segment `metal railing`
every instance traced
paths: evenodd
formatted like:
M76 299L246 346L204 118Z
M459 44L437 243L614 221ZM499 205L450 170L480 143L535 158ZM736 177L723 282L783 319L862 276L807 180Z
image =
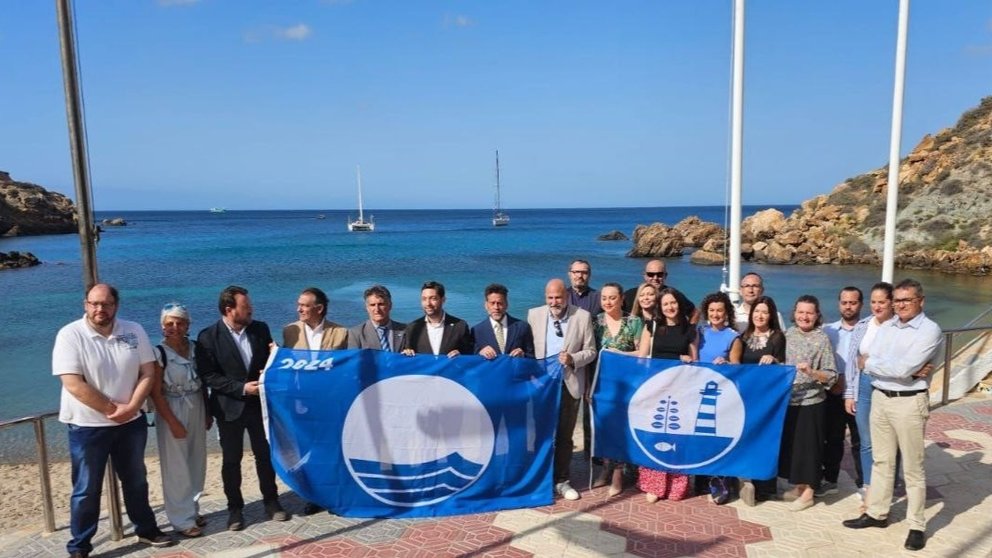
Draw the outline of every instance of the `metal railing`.
M49 418L59 416L57 410L4 421L0 421L0 430L31 422L34 429L38 460L39 478L40 482L45 533L52 533L56 530L50 476L50 472L44 421ZM123 528L118 487L112 461L108 459L105 482L107 490L108 513L111 525L111 540L118 541L123 538Z
M944 356L941 399L940 406L946 406L950 400L950 384L953 370L953 362L956 357L964 353L975 343L982 341L992 330L992 325L980 326L972 326L992 313L991 308L964 327L944 331ZM966 343L955 352L954 348L954 336L962 334L976 334L965 342ZM985 373L992 372L992 368Z
M32 423L34 428L38 458L39 475L41 486L42 505L44 514L45 526L45 533L55 532L55 523L50 478L44 420L48 418L57 416L58 412L53 411L0 422L0 430L26 423Z

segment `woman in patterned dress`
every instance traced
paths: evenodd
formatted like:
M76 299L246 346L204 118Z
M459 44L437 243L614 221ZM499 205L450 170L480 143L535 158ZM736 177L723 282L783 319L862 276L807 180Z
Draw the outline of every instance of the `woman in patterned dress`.
M600 290L602 312L595 317L595 335L597 342L597 349L614 351L629 354L636 354L642 336L643 322L639 317L624 315L622 309L622 300L623 290L621 285L612 282L604 284ZM623 464L604 460L602 477L610 479L609 497L615 496L621 493L623 489Z

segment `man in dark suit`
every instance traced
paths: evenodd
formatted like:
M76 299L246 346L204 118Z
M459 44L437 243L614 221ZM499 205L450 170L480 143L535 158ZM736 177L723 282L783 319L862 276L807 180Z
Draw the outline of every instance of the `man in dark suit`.
M406 355L423 354L445 355L450 358L462 354L473 354L474 344L471 331L465 321L444 312L445 290L443 285L434 281L429 281L423 284L421 294L421 305L426 317L414 321L408 324L401 352Z
M392 306L391 293L384 285L374 285L364 291L364 299L369 319L349 329L347 345L348 349L367 349L384 350L397 352L402 348L406 325L391 319L390 315Z
M514 357L526 356L534 359L534 338L528 323L508 315L508 289L503 285L494 283L486 287L484 293L485 300L484 306L489 317L473 327L472 332L475 341L474 352L490 360L502 354Z
M223 318L198 333L196 357L197 372L209 387L211 412L216 417L222 451L222 479L229 512L228 529L234 531L244 528L241 464L244 432L248 432L266 512L270 519L283 522L290 517L279 504L274 470L271 463L269 446L265 436L259 392L259 377L268 359L272 340L269 328L265 323L252 320L252 306L246 289L238 286L229 286L220 293L218 307Z

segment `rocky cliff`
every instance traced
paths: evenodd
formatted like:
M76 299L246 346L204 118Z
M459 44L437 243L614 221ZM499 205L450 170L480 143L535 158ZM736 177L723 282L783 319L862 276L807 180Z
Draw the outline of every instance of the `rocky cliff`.
M77 232L74 206L71 200L62 194L50 192L35 184L14 181L7 172L0 171L0 236L15 236L72 233Z
M947 272L986 275L992 272L992 151L992 97L987 97L975 108L963 114L957 124L934 135L927 135L901 163L899 169L899 199L897 217L897 265L902 267L935 269ZM773 208L748 217L742 224L742 253L745 258L774 264L879 263L882 257L888 170L887 165L839 184L830 193L808 200L788 217ZM693 255L693 262L710 263L722 259L723 232L712 233ZM644 254L638 248L635 230L635 248L630 255L668 255L659 253Z

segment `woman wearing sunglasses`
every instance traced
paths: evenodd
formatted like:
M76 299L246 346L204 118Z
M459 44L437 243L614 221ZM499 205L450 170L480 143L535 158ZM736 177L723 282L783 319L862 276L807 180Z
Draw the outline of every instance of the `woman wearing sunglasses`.
M213 421L207 412L206 390L195 371L195 343L188 338L190 318L187 308L180 303L169 303L161 310L161 323L164 339L156 348L156 381L151 396L155 404L157 437L162 473L162 481L166 515L177 532L188 537L200 537L207 520L199 514L198 501L204 487L206 464L206 433Z

